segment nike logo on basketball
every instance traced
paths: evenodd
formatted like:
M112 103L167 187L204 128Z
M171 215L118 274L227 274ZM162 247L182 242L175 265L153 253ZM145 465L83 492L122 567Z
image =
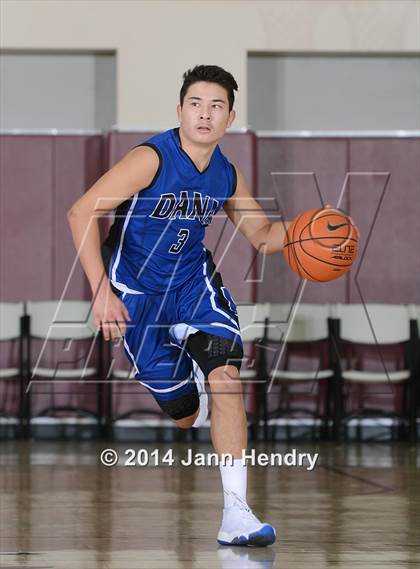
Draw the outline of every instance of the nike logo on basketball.
M336 225L332 225L329 221L327 226L329 231L334 231L341 227L349 225L347 224L349 223L344 223Z

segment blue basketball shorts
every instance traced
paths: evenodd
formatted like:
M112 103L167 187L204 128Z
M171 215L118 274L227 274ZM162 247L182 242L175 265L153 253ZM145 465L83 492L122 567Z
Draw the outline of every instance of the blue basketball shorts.
M220 274L216 271L209 252L203 269L180 287L158 295L122 293L117 293L127 308L131 319L127 326L124 342L125 351L135 370L135 377L140 383L148 388L158 402L175 400L196 390L193 367L195 362L201 367L204 374L208 373L214 363L208 367L207 361L231 363L239 369L243 350L236 306L228 290L224 287ZM230 347L231 361L228 354L220 359L220 354L225 352L226 340ZM200 356L195 357L190 344L194 345L194 350L200 349ZM192 335L201 341L188 342ZM208 345L200 339L212 338Z

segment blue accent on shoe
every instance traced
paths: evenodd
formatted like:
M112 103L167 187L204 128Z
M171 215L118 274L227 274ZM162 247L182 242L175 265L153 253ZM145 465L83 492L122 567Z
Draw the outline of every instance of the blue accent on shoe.
M217 540L219 544L224 545L252 546L261 547L267 546L273 544L276 539L276 535L273 527L268 524L264 524L264 526L259 530L250 534L246 537L242 535L234 538L231 542L221 541L223 540Z

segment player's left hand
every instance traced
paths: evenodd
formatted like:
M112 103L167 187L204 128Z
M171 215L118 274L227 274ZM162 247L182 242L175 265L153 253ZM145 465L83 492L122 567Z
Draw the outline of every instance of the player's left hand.
M102 330L103 337L106 341L111 340L117 340L124 336L126 332L126 322L131 320L128 310L124 304L112 291L107 281L100 289L93 300L93 315L97 328Z

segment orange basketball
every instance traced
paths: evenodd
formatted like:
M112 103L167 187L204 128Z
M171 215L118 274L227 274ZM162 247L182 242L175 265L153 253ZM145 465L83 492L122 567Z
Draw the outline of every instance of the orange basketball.
M322 282L334 280L345 274L351 267L357 255L358 247L359 231L350 218L340 210L329 208L315 208L298 215L290 224L284 240L284 256L290 268L302 278L313 281Z

